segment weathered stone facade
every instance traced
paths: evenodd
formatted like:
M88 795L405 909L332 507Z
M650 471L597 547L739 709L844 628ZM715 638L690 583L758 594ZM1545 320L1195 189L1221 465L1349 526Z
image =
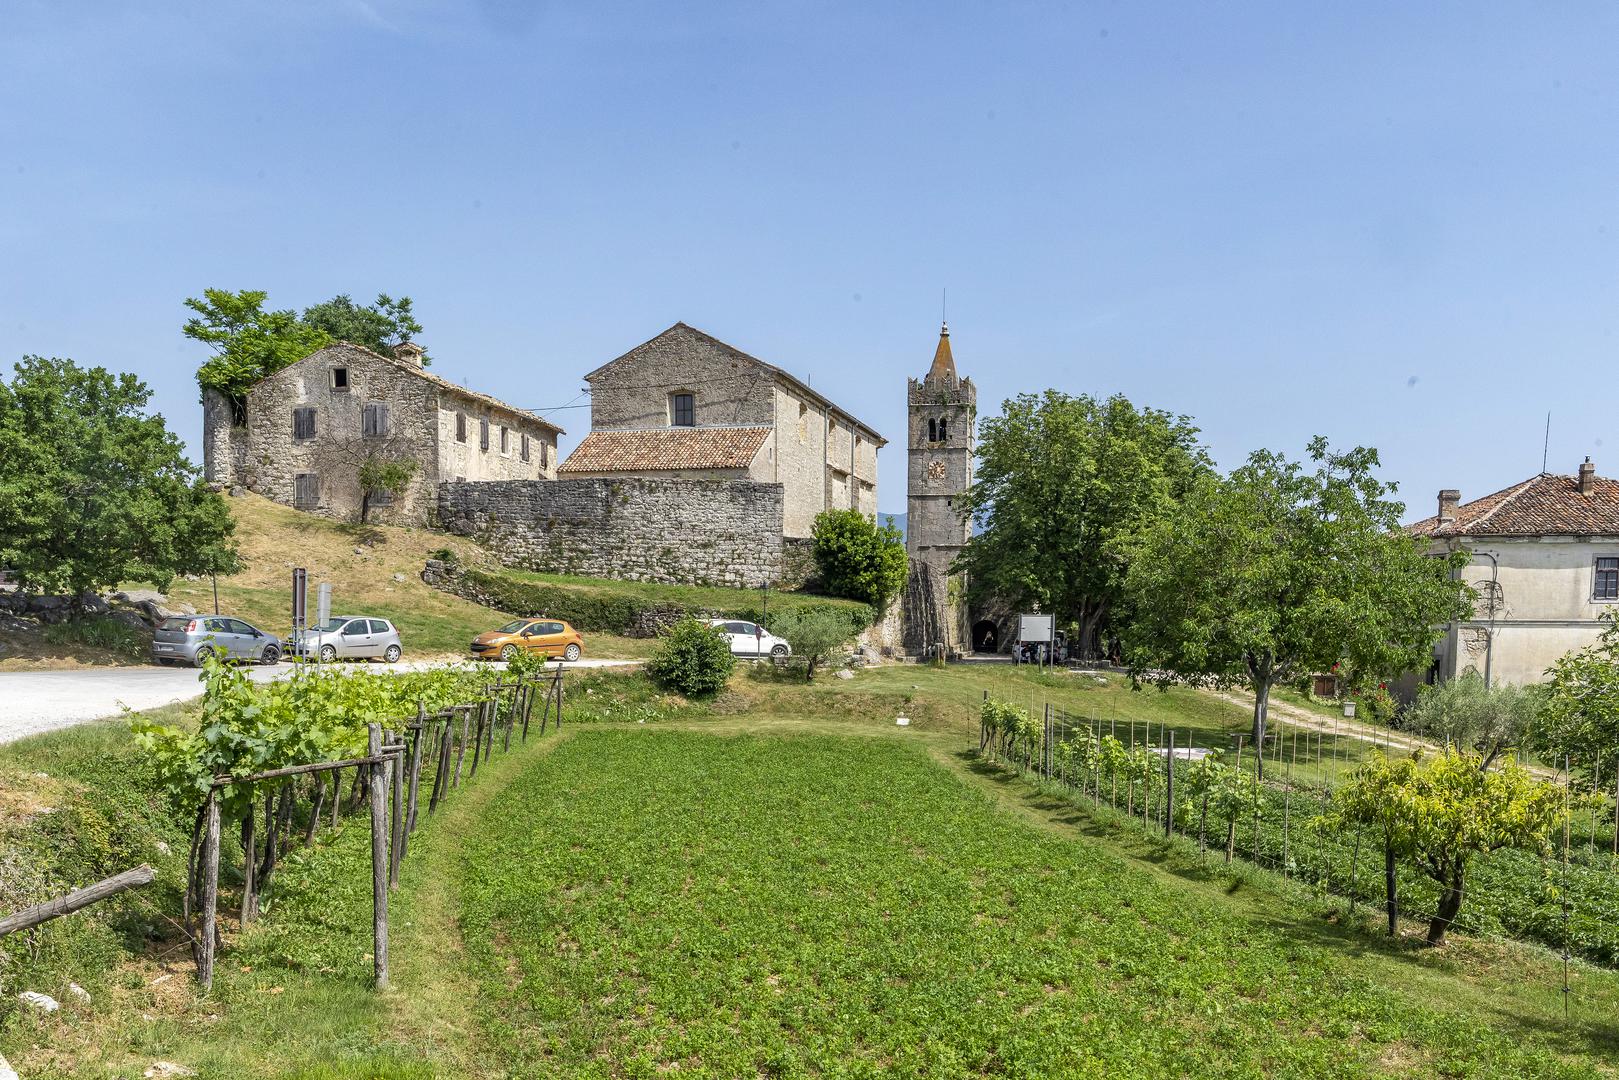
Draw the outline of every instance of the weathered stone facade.
M951 565L967 545L971 526L957 500L972 484L976 437L976 388L970 380L957 377L947 326L942 329L932 365L924 380L908 379L908 477L907 542L910 570L904 601L904 648L914 655L933 655L941 649L950 654L971 648L964 598L965 583L952 578Z
M536 571L683 584L709 584L752 588L775 583L782 572L782 537L779 524L782 518L782 485L732 479L625 477L617 478L565 478L546 482L520 481L441 484L438 491L438 518L443 528L479 539L507 565Z
M357 473L365 460L413 462L416 471L406 491L391 499L373 493L368 515L375 520L399 523L426 523L436 506L436 487L443 480L541 479L555 475L557 426L493 399L457 386L423 370L411 350L389 358L358 346L341 343L322 349L259 382L247 394L245 424L232 424L231 404L219 394L204 395L205 474L212 483L244 486L284 504L335 517L357 517L364 494Z
M784 513L775 526L787 537L809 537L816 514L828 508L851 508L872 516L877 512L877 451L885 442L880 435L786 372L680 322L663 333L585 376L592 389L592 435L562 468L561 475L691 475L691 471L661 443L640 460L621 457L610 472L587 463L600 459L590 441L606 442L608 433L756 428L769 431L756 451L712 474L781 485L784 495Z

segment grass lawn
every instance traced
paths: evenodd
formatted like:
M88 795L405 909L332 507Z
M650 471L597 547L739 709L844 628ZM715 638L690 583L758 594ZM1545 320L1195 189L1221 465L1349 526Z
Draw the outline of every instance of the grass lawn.
M1130 691L1124 684L1000 668L894 666L804 686L751 667L714 703L694 706L653 693L640 676L594 671L572 684L568 727L496 757L419 832L392 903L394 988L381 996L369 990L369 854L364 821L352 821L284 862L261 922L242 934L230 922L213 995L195 992L185 959L141 950L95 985L95 1007L67 1006L53 1017L14 1016L0 1028L0 1045L25 1077L132 1076L159 1059L179 1061L206 1077L695 1076L1612 1076L1619 1056L1619 974L1575 961L1571 1020L1564 1020L1558 959L1532 946L1462 935L1441 951L1383 939L1336 904L1267 875L1203 865L1194 854L975 759L976 710L984 691L1112 717L1220 732L1246 721L1240 707L1189 692ZM73 753L117 745L93 728L42 737L0 755L0 782L48 761L56 740L85 740Z
M397 623L409 657L466 656L468 644L474 635L497 627L513 617L427 586L419 578L429 553L448 547L465 561L476 563L487 557L472 541L419 528L346 524L288 508L257 495L247 494L227 500L236 519L245 570L219 580L220 610L247 619L274 633L286 633L290 625L291 572L295 565L308 568L312 612L319 583L332 583L334 614L375 614ZM651 643L607 634L588 635L586 656L633 657L646 655ZM211 580L177 581L170 595L203 611L214 610Z

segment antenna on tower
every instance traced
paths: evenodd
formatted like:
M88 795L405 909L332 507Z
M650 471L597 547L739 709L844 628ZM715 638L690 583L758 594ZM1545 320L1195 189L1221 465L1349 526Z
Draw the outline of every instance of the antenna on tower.
M1550 428L1551 412L1548 410L1545 429L1545 437L1543 443L1543 456L1541 473L1545 473L1547 469L1549 446L1549 432Z
M947 328L947 287L941 289L941 324L942 328Z

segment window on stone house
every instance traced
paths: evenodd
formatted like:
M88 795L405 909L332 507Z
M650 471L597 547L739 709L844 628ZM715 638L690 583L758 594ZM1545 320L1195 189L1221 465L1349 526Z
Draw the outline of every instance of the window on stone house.
M1619 557L1598 557L1595 561L1593 600L1619 600Z
M527 462L531 461L530 454L530 437L526 433L521 435L520 440L520 453L522 461Z
M456 440L461 443L467 442L467 430L466 417L464 413L457 413L456 418Z
M300 509L315 509L319 502L319 478L317 473L301 473L294 476L294 507Z
M333 367L331 371L331 386L334 391L345 392L350 389L349 370L345 367Z
M549 444L542 440L540 446L540 464L542 469L547 468L549 464Z
M690 393L675 393L670 396L670 413L672 426L695 427L695 418L694 395Z
M292 410L292 431L294 439L303 440L313 438L316 433L316 410L312 407L299 407Z
M502 425L500 431L500 451L504 456L510 453L509 427Z
M480 419L480 450L486 453L489 449L490 443L489 420L485 419Z
M386 436L390 433L389 422L389 408L387 403L366 403L362 410L362 437L381 437Z

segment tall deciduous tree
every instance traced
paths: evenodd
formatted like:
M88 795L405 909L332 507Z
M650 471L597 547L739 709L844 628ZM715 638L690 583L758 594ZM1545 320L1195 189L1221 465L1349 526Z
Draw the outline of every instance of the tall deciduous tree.
M302 320L305 325L322 331L334 339L361 345L383 354L390 354L393 347L422 333L423 328L413 315L411 298L406 296L395 299L386 294L379 294L374 304L365 306L358 305L346 294L340 294L332 299L305 309ZM432 362L424 353L422 360L424 365Z
M254 384L331 342L332 338L321 329L303 323L294 310L266 311L267 292L251 290L236 292L206 288L202 299L188 298L184 304L196 314L183 325L183 335L208 345L215 354L196 372L201 389L218 391L230 400L238 422L245 420L246 393Z
M1102 401L1048 391L1041 395L1025 394L1004 402L1002 414L982 421L976 482L959 504L981 527L958 562L976 596L994 595L1021 606L1038 604L1041 610L1079 625L1078 647L1087 655L1095 654L1100 629L1120 601L1132 545L1149 526L1169 513L1197 480L1213 471L1190 418L1134 405L1121 395Z
M78 367L72 361L29 356L16 366L11 382L0 381L0 565L10 566L24 587L50 593L77 593L130 581L147 581L164 588L176 574L231 568L236 556L230 539L234 524L221 496L205 487L161 416L145 412L151 391L132 375Z
M1452 572L1467 556L1429 557L1426 543L1398 529L1403 505L1390 497L1395 489L1376 478L1377 452L1363 447L1336 454L1318 437L1309 446L1313 471L1270 451L1259 451L1227 478L1203 478L1173 512L1155 522L1132 553L1126 591L1129 611L1123 638L1135 677L1247 686L1255 696L1253 732L1256 743L1263 740L1270 692L1275 684L1346 658L1356 671L1393 673L1428 666L1440 626L1469 612L1473 591Z

